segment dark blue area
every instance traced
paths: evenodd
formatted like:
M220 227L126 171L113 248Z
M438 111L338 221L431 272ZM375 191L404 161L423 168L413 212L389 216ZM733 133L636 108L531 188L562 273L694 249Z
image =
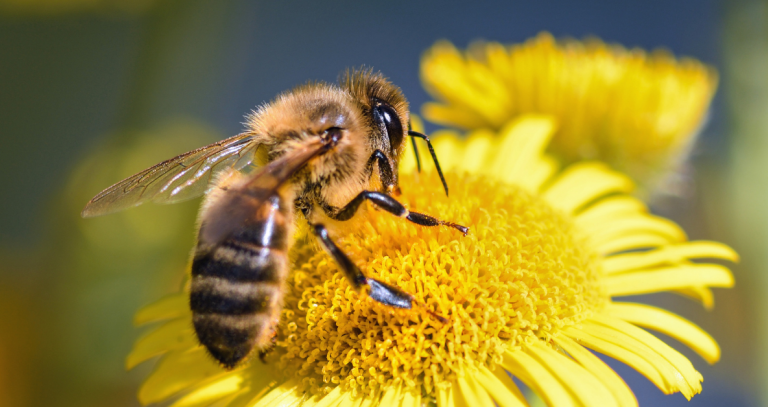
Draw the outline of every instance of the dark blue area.
M144 128L180 116L192 117L219 128L224 135L240 132L244 115L259 104L272 99L277 94L309 80L335 81L339 72L350 66L368 65L378 69L403 89L416 112L429 98L420 85L418 71L420 54L437 40L445 37L462 47L476 38L517 43L546 30L558 36L584 37L593 34L607 41L649 49L662 47L718 65L719 7L715 1L615 1L485 2L474 5L458 2L302 2L256 2L243 0L214 3L197 0L184 3L162 3L167 9L176 4L179 10L163 11L137 19L92 16L51 19L0 19L0 119L4 148L0 149L0 181L10 193L4 194L0 224L0 242L16 245L37 241L41 228L36 216L85 148L127 122ZM158 31L163 31L156 44L146 45ZM719 121L719 112L715 112L714 125Z
M554 35L581 38L592 35L630 47L655 48L664 47L679 55L693 56L708 63L718 64L718 4L713 1L681 1L617 2L599 1L573 2L563 0L546 2L483 2L473 6L460 2L335 2L333 8L321 2L287 3L267 2L251 8L250 28L241 60L248 68L242 71L238 91L232 92L237 98L221 111L223 122L229 132L238 131L242 112L307 79L334 81L339 72L348 66L369 65L381 71L402 88L416 110L430 98L419 85L418 66L421 53L439 39L445 38L462 47L479 38L509 43L523 41L542 31L551 31Z

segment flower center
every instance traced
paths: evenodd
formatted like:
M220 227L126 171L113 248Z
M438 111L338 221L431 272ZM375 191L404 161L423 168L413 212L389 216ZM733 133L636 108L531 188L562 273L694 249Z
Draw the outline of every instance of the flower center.
M496 365L506 349L551 336L560 329L578 323L609 299L600 282L598 257L578 235L571 221L540 198L513 186L495 183L482 176L447 174L452 196L445 197L435 174L405 174L400 182L404 193L398 199L412 209L471 227L467 237L452 229L419 227L380 210L368 210L354 226L335 231L338 244L367 275L397 286L414 296L418 303L410 310L392 308L373 301L352 289L332 259L300 230L292 255L296 268L290 276L276 346L271 358L280 360L271 364L288 376L301 378L309 391L322 393L342 384L354 392L372 393L379 387L402 381L409 386L424 386L428 393L436 386L447 386L464 364ZM441 322L434 314L445 317L448 322Z

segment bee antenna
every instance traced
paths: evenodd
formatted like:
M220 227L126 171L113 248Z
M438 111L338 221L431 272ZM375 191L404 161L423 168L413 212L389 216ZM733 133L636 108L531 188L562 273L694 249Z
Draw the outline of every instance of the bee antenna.
M409 130L408 135L415 138L420 138L426 141L429 150L436 167L437 171L445 190L446 196L448 196L448 187L437 158L435 152L428 136L411 130ZM417 155L417 164L418 162L418 152ZM414 146L415 148L415 141Z
M416 160L417 170L420 174L421 170L421 164L417 146L416 139L412 137L411 140ZM412 128L411 124L410 120L408 124L408 128L409 136Z

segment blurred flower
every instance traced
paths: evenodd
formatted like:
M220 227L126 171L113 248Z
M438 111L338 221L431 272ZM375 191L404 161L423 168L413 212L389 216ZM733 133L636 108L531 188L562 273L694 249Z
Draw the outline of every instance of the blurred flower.
M165 321L136 342L126 364L130 368L150 358L163 355L138 393L143 404L175 399L172 407L217 406L288 406L427 405L518 406L527 404L511 376L519 378L550 405L629 406L638 404L624 381L588 349L614 357L639 371L666 393L681 392L687 399L700 392L702 377L686 358L640 326L658 331L685 343L711 364L719 359L719 349L713 338L692 323L668 311L643 304L614 301L613 297L668 291L682 293L711 306L711 287L728 287L734 283L727 267L692 260L707 258L737 260L737 256L729 247L713 242L688 242L683 231L671 221L650 215L640 201L628 195L634 187L629 179L597 162L582 162L559 170L557 162L544 151L556 129L553 119L526 115L493 133L478 131L464 139L449 135L434 142L452 192L450 199L444 196L434 172L417 174L412 152L401 162L403 194L400 199L409 207L472 227L468 237L447 229L417 227L382 211L368 211L354 230L337 230L338 243L364 271L412 294L421 305L408 311L375 303L352 289L331 258L317 248L303 226L291 253L294 269L287 281L287 291L276 343L263 364L257 358L230 372L219 367L194 338L186 291L179 292L137 312L137 324ZM441 322L430 313L446 316L448 322Z
M464 53L445 41L439 42L423 55L421 67L422 82L429 93L439 101L423 105L424 117L436 123L470 130L484 128L497 131L511 119L521 114L538 113L555 116L558 128L550 146L550 152L567 163L583 159L600 159L637 180L642 188L650 191L684 160L701 126L717 84L717 74L713 69L692 59L677 60L667 52L657 51L649 54L637 49L630 50L593 39L582 42L571 40L556 41L551 35L544 33L520 45L506 46L496 43L474 43Z

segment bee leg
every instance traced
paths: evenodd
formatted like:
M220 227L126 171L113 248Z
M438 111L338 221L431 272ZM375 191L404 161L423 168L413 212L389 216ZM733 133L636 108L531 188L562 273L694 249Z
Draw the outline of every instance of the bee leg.
M400 190L395 181L392 168L386 156L382 151L377 149L370 157L366 165L368 174L372 173L374 162L378 163L379 177L383 187L383 191L387 193L393 193Z
M277 331L275 328L272 333L269 344L265 347L259 350L258 355L259 359L263 364L267 364L266 357L271 353L275 346L277 342Z
M403 308L410 309L414 300L412 296L398 288L375 279L366 277L364 273L343 253L330 238L326 228L321 224L313 224L312 228L324 248L334 259L341 268L352 285L356 290L360 290L365 286L369 286L368 296L372 299L383 304L399 308Z
M262 350L260 350L258 355L259 359L262 363L263 364L267 364L266 357L270 352L272 348L270 346L270 348Z
M386 194L372 191L363 191L350 201L347 205L333 213L327 213L332 219L344 221L352 218L364 200L369 200L378 207L397 216L402 217L414 223L424 226L446 226L454 228L467 235L469 228L450 222L441 220L425 214L410 211L394 198Z

